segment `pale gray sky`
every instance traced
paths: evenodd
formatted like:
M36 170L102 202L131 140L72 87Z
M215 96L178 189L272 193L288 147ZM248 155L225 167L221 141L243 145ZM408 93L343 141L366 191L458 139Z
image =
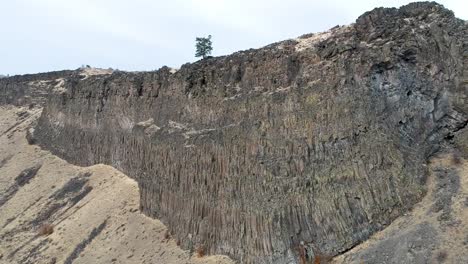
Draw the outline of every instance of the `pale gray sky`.
M122 0L5 0L0 5L0 74L16 74L31 73L65 69L75 69L84 64L105 68L111 67L123 70L153 70L165 65L178 68L183 63L195 61L194 54L194 40L196 36L213 35L213 56L224 55L240 50L259 47L282 40L296 37L303 34L324 31L334 26L352 23L359 15L376 7L398 7L412 1L396 0L328 0L322 1L308 0ZM442 0L438 2L455 12L456 17L468 20L468 0Z

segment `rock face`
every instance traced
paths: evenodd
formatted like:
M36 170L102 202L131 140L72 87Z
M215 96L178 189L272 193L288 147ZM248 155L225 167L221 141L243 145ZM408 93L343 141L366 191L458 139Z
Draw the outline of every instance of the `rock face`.
M165 67L155 72L135 73L120 72L83 78L73 74L63 79L62 92L51 94L34 133L38 144L71 162L79 165L110 164L138 181L141 194L141 210L147 215L159 218L172 229L173 234L186 249L192 244L204 247L207 253L227 254L243 263L298 263L319 254L333 256L348 250L388 224L419 201L425 192L426 163L444 141L453 140L465 128L468 118L467 90L468 78L468 28L466 22L455 18L452 12L435 3L414 3L397 9L378 8L359 17L355 24L270 45L261 49L245 51L184 65L177 73Z
M0 78L0 105L8 104L17 105L44 105L49 94L54 90L60 89L65 79L77 74L79 72L68 70L61 71L37 74L31 74L19 76L15 76L6 78Z

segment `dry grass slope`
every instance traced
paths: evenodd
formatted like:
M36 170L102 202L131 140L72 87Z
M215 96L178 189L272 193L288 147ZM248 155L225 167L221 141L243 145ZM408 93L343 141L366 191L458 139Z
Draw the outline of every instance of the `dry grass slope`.
M156 263L174 264L185 263L226 264L233 263L229 258L222 256L206 256L201 258L181 249L170 235L169 231L160 221L146 217L139 212L139 196L137 183L111 167L100 165L84 168L71 165L34 145L27 144L26 133L30 125L39 115L40 109L23 109L12 107L0 107L0 264L9 264L13 263L32 264L68 263L81 264L88 263L105 264L114 262L127 264ZM23 121L19 122L20 115Z

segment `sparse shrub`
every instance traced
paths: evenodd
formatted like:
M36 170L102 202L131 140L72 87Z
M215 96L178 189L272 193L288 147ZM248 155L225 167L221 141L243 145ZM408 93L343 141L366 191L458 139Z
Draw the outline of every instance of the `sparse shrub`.
M182 245L181 244L181 243L180 239L177 239L176 244L178 246Z
M332 259L332 257L326 255L318 254L314 256L314 262L312 263L317 264L326 264L330 263L330 262Z
M205 247L203 245L199 245L196 250L197 257L201 258L204 257L206 252L205 251Z
M314 264L320 264L321 263L321 259L319 255L318 255L314 257Z
M50 224L43 224L38 230L38 235L43 236L47 236L53 233L54 231L54 226Z
M298 253L298 259L300 264L326 264L330 263L333 258L331 256L319 253L316 253L319 251L316 249L314 249L313 252L309 252L307 247L305 246L303 242L302 242L295 248Z
M169 229L168 231L167 229L164 235L164 239L167 240L169 240L171 236L170 233Z
M307 264L307 260L306 251L305 247L301 244L297 247L297 249L299 257L299 263L302 264Z
M462 159L460 151L454 151L452 155L452 160L455 165L460 165L462 163Z
M447 252L445 251L440 251L439 253L438 251L437 258L438 263L441 263L445 261L447 257Z

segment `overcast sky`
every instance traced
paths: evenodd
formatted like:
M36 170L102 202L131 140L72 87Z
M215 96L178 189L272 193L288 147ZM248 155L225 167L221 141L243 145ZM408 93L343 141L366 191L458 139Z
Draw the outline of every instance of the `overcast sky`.
M194 40L196 36L213 35L213 56L224 55L240 50L262 47L273 42L296 37L306 33L319 32L324 31L336 25L350 24L362 13L379 6L398 7L412 1L395 0L268 0L80 0L3 0L0 7L0 74L18 74L77 68L84 64L104 68L117 68L123 70L153 70L165 65L177 68L183 63L195 61L194 54ZM439 3L454 11L457 17L468 20L468 0L440 0Z

